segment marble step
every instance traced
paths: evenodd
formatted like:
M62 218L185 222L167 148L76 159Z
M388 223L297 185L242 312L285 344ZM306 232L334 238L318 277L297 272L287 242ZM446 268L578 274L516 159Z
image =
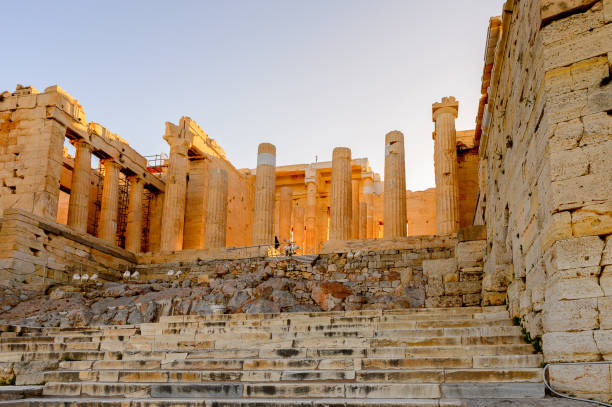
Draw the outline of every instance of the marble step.
M245 398L253 399L274 397L278 399L323 398L339 399L372 398L394 399L413 398L429 399L452 398L529 398L544 397L544 385L540 383L521 382L513 383L381 383L348 383L326 382L298 383L269 382L239 383L234 382L202 383L170 383L115 383L82 382L78 383L46 383L43 392L45 397L115 397L134 398L138 397L163 398Z
M28 398L38 397L42 395L43 390L43 386L0 386L0 401L16 400Z
M153 383L249 382L258 381L291 382L323 381L369 383L385 383L389 382L408 383L446 383L469 382L542 382L541 368L515 368L513 369L436 369L414 370L266 370L251 371L231 370L224 371L214 370L131 370L127 369L119 370L108 370L52 371L43 373L45 382L69 383L74 382L92 382Z
M399 357L406 356L451 356L455 350L474 355L503 354L520 354L533 353L533 346L523 343L522 337L517 336L504 337L462 338L458 337L418 338L412 338L400 340L372 340L367 346L355 347L342 347L328 348L324 347L306 348L296 348L292 342L285 347L265 347L255 348L241 344L242 348L210 349L188 349L186 342L178 346L178 342L164 347L168 350L158 351L128 349L121 351L82 351L78 350L50 351L9 351L0 353L0 362L22 362L37 360L61 360L70 361L110 359L114 360L120 357L124 359L155 359L162 360L177 356L181 358L201 358L210 357L226 358L237 357L241 358L300 357L366 357L389 356ZM112 345L107 349L113 349Z
M42 398L10 403L11 407L262 407L266 406L275 407L382 407L464 407L465 403L458 400L447 399L443 400L421 399L359 399L345 400L320 398L284 399L284 400L265 398L251 400L226 398L222 399L166 399L158 398L154 399L112 398ZM4 405L0 401L0 406Z

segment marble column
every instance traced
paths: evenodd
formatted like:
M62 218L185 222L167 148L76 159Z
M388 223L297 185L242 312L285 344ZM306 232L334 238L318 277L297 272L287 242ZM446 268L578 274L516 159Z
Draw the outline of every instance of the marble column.
M279 241L282 243L288 243L291 239L291 228L292 206L293 191L291 187L287 186L280 187L279 212Z
M106 159L102 161L104 168L104 176L102 196L100 215L98 225L98 237L116 245L117 220L118 216L119 190L119 179L120 165L111 159Z
M358 239L366 239L367 237L367 206L366 202L361 201L359 204L360 207L359 212L359 234Z
M274 244L274 216L275 194L276 176L275 172L276 154L276 149L274 145L267 143L261 143L258 148L257 168L256 173L253 230L252 244L256 245L269 244Z
M434 156L436 191L436 234L441 235L453 234L459 229L458 191L457 168L456 138L455 121L458 114L458 101L453 97L446 97L440 102L432 104L432 117L435 124L434 141Z
M351 235L351 239L359 239L359 224L360 204L359 200L360 184L360 179L352 179L351 183L352 187L352 214Z
M72 179L68 213L68 219L67 224L76 231L82 233L87 233L89 201L89 195L91 180L91 156L92 148L90 144L83 140L80 140L74 143L76 151Z
M374 238L374 186L373 175L371 172L362 174L363 186L363 192L364 200L366 204L367 208L366 221L366 238L370 239Z
M317 188L316 169L314 165L310 165L305 172L306 191L305 230L304 253L314 253L316 250L316 225L317 203L317 197L318 193Z
M206 224L204 240L204 248L222 248L226 246L227 209L228 185L227 172L220 168L212 168L209 175L208 186L207 204L206 215Z
M129 196L127 214L127 220L125 236L125 249L134 253L139 253L141 250L142 239L143 209L144 180L137 175L128 176L129 186Z
M161 227L161 251L177 251L182 249L186 197L187 183L188 159L188 144L184 138L180 137L173 138L169 137L165 139L170 145L170 153L169 157L166 181L162 222Z
M352 216L352 194L351 171L351 149L344 147L338 147L333 150L330 202L330 221L329 240L348 240L351 238Z
M299 253L304 253L304 244L305 226L304 222L305 214L305 208L301 206L297 206L294 211L293 218L294 218L293 227L293 240L299 247Z
M385 138L385 165L384 188L384 238L390 238L405 237L407 233L406 202L405 166L404 149L404 137L402 133L398 131L392 131L387 134Z

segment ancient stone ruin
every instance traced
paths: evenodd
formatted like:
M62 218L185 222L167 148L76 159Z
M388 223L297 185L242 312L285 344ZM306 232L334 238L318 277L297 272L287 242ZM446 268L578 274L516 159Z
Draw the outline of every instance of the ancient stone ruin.
M349 145L333 149L332 161L276 166L277 147L266 142L259 144L256 169L236 169L216 142L189 116L164 124L169 153L145 158L103 125L87 120L82 105L58 85L40 91L25 85L0 95L0 401L0 406L364 406L447 406L496 405L568 405L554 393L612 403L612 293L612 0L507 0L500 16L490 19L484 55L480 104L474 130L455 130L460 101L450 95L432 103L434 162L436 189L406 191L403 133L394 130L374 138L385 152L384 175L373 173L367 157L353 157Z

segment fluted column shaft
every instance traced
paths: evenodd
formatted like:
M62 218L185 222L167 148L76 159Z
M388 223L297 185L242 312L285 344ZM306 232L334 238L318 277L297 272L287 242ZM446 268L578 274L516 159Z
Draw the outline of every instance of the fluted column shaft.
M435 167L436 193L436 234L443 235L455 233L459 227L458 192L456 143L455 117L457 117L458 105L454 98L444 98L442 102L434 104L433 119L435 123L434 161Z
M259 144L255 186L255 194L253 226L253 244L272 244L274 241L274 213L276 176L275 172L276 154L276 149L274 145L267 143Z
M305 235L305 252L312 253L315 251L316 241L316 223L317 201L317 184L314 182L308 182L306 187L307 191L306 204L306 218L305 222L306 226Z
M127 222L125 236L125 249L134 253L139 253L141 249L142 238L143 208L144 180L136 175L128 177L129 185L129 197L127 213Z
M405 172L404 149L404 137L402 133L398 131L392 131L385 136L385 165L384 188L384 238L406 237L406 193Z
M280 188L279 213L279 239L281 243L285 243L291 241L291 228L292 206L293 191L291 187L285 186Z
M360 207L359 212L359 234L358 239L366 239L367 237L367 205L365 202L361 201L359 204Z
M351 149L343 147L338 147L333 150L330 202L330 221L329 240L348 240L351 238L352 216L352 194L351 171Z
M188 146L182 138L175 141L168 141L170 144L170 156L169 156L164 203L163 215L161 227L161 251L176 251L182 249L187 181L188 159Z
M294 218L293 227L293 239L299 247L299 253L304 253L304 239L305 229L304 225L305 209L301 206L297 206L294 211L293 218Z
M359 239L359 229L360 207L359 197L360 183L360 179L352 179L352 214L351 235L351 239Z
M364 200L366 204L367 208L366 221L366 226L367 230L366 237L369 239L374 238L374 183L372 178L368 177L363 179L363 190Z
M227 209L228 185L227 172L220 168L213 168L209 173L208 190L206 216L206 224L204 240L204 248L221 248L226 246Z
M118 211L119 195L119 177L120 165L111 159L107 159L103 161L104 171L104 177L100 216L98 226L98 237L116 245L116 238Z
M83 233L87 232L89 201L89 196L91 177L91 154L92 148L90 144L83 140L74 143L76 151L73 170L67 224L78 232Z

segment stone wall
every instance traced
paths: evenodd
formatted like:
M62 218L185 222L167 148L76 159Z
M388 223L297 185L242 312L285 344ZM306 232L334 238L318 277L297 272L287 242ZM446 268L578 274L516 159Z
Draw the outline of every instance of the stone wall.
M409 307L466 306L480 304L482 264L482 252L485 242L480 236L471 241L465 239L460 242L450 237L424 236L398 239L363 240L327 243L322 254L317 257L250 257L220 260L206 260L205 253L201 253L202 260L193 262L193 257L177 257L153 260L149 255L143 255L137 269L143 280L167 279L170 269L174 275L179 269L183 278L209 283L213 286L225 284L234 288L229 289L224 304L229 303L236 292L235 287L246 290L245 302L262 299L254 284L273 278L283 279L283 283L276 281L286 290L288 285L297 304L317 306L324 310L340 309L396 308ZM271 289L263 299L275 302ZM226 248L224 253L216 252L213 256L232 255ZM243 253L251 256L255 253ZM456 260L455 253L460 253Z
M133 254L92 236L84 234L77 234L69 228L23 210L9 209L4 211L0 232L0 281L13 281L25 284L30 287L43 289L57 283L70 282L74 273L86 273L90 276L97 272L99 280L115 281L121 273L135 264L136 258Z
M612 217L612 88L609 71L612 58L612 2L608 0L571 2L549 0L540 2L507 1L502 19L502 35L497 44L484 111L480 153L484 190L480 191L479 211L484 210L487 233L487 241L483 285L483 305L500 304L507 300L512 316L517 317L532 339L542 340L545 362L596 361L609 358L612 353L612 265L611 249ZM610 374L607 365L585 367L567 365L552 368L551 379L554 387L563 392L610 400Z

